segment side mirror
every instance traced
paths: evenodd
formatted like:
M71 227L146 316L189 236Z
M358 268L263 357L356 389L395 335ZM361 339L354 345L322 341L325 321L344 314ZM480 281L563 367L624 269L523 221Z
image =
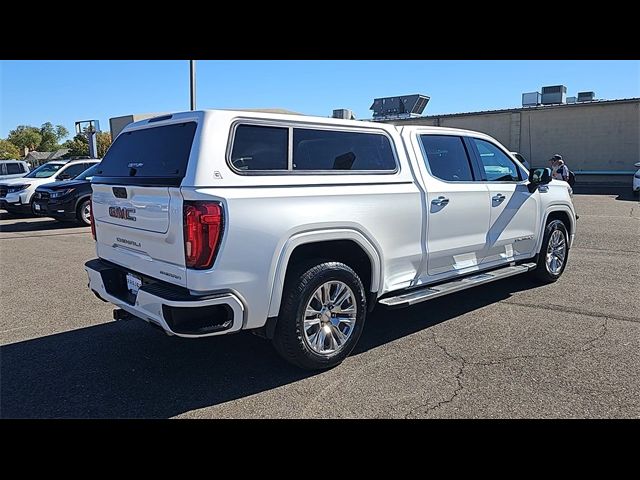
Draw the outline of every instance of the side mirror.
M56 182L57 181L67 180L71 178L71 175L63 173L56 178Z
M529 191L533 193L538 186L547 184L551 182L552 178L551 168L536 168L534 169L530 169L528 178L529 182Z

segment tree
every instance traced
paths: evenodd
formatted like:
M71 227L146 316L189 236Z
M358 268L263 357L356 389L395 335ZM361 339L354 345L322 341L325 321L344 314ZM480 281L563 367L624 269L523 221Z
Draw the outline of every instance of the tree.
M60 125L54 126L49 122L45 122L40 129L40 134L42 138L37 148L38 151L54 151L60 148L59 141L68 136L69 132L64 126Z
M67 157L78 156L85 156L89 155L89 147L86 135L82 134L78 134L71 140L69 140L62 145L62 147L71 149L65 156ZM98 151L97 154L99 158L105 157L104 156L111 143L111 135L106 132L98 132L96 135L97 147Z
M0 139L0 160L9 159L18 159L22 156L20 150L12 143L4 139Z
M10 131L7 140L17 147L23 153L25 148L31 151L37 148L42 140L42 136L39 128L25 125L21 125Z
M22 153L26 147L30 151L34 150L43 152L50 151L54 151L60 148L58 142L68 136L69 132L64 126L60 125L55 126L50 122L45 122L40 128L27 125L20 125L14 130L10 131L7 140L19 148Z

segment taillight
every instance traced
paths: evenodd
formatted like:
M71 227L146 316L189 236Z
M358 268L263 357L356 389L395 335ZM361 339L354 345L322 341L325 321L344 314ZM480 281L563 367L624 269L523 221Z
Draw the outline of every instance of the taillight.
M185 261L187 268L202 269L207 269L212 266L222 234L223 220L222 206L218 203L195 201L186 201L183 208L184 220L183 219L184 237Z
M89 205L89 210L91 230L91 234L95 242L97 240L96 235L96 231L94 218L92 210L92 201L90 198Z

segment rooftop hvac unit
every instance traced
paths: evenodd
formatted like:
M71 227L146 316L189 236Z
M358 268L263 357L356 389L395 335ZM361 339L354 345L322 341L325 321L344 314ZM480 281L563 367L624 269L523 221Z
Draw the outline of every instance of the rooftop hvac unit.
M539 92L532 92L528 93L522 93L522 107L531 107L540 105L541 101L541 96Z
M567 87L563 85L558 85L554 86L550 86L542 87L542 105L557 104L562 104L566 103L566 99Z
M407 118L420 116L426 107L430 97L418 94L411 95L379 98L375 99L369 110L373 110L373 120L383 120L397 118Z
M595 99L595 92L591 91L587 91L585 92L578 92L577 101L579 102L583 102L594 101Z
M567 97L566 100L567 104L571 104L576 103L577 98L574 96L570 96L572 97Z
M353 110L347 109L335 109L332 114L332 118L355 120L355 116L352 111Z

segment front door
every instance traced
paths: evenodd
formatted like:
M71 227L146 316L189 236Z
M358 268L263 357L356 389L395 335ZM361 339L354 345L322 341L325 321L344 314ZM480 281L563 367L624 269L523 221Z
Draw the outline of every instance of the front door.
M469 152L461 136L449 135L438 135L424 134L419 136L419 142L427 171L425 176L427 228L425 237L427 257L426 272L423 267L422 281L451 272L466 273L477 269L480 262L485 255L486 233L489 227L490 217L488 188L484 183L476 181L479 173L470 160Z
M526 183L526 173L504 152L495 144L486 140L477 138L471 138L469 143L480 161L490 198L490 226L487 235L486 255L482 261L483 265L499 261L506 262L513 261L515 257L533 256L537 239L535 235L539 212L539 191L529 192Z

